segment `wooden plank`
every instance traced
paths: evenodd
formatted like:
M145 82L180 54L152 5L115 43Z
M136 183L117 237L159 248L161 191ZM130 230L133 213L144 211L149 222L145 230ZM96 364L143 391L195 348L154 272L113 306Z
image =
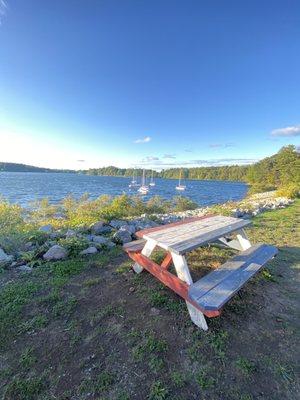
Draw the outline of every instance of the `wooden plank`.
M202 279L195 284L190 289L189 294L192 300L196 301L200 307L207 311L213 311L220 310L223 306L240 288L262 268L264 264L277 254L277 249L273 246L261 244L252 247L225 264L220 269L213 272L203 279L204 283L203 287L201 284ZM222 276L219 272L223 270L228 271ZM208 289L210 285L212 289Z
M157 245L165 249L165 250L173 252L177 254L183 254L207 243L215 240L225 235L240 229L252 223L251 222L237 219L233 219L233 221L226 221L220 222L220 220L214 220L215 223L204 226L198 226L194 224L189 226L183 226L181 229L171 233L167 233L165 235L155 236L156 234L144 235L144 239L152 239L156 241Z
M172 262L172 257L171 253L168 252L165 257L161 265L162 268L167 269L168 269Z
M144 235L147 235L154 232L167 230L170 228L175 227L186 224L192 222L209 218L213 216L212 214L208 214L208 215L197 217L188 218L172 223L155 227L151 228L144 229L136 232L135 235L140 238L143 238Z
M125 244L123 245L123 249L126 251L141 251L143 248L146 242L146 240L142 239L138 240L136 240Z

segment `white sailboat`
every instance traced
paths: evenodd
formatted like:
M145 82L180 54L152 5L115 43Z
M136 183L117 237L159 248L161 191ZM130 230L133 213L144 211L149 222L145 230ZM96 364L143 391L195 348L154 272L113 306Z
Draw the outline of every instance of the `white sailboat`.
M144 195L148 193L149 189L150 188L146 185L145 178L145 170L143 170L142 184L141 186L138 190L139 193L144 194Z
M181 184L181 179L182 171L180 170L179 182L177 186L176 185L176 190L183 191L186 189L186 186Z
M155 183L153 177L153 172L152 170L151 180L149 184L149 186L153 186L151 187L155 186Z
M135 178L135 173L133 172L132 180L129 185L130 188L139 186L139 185L136 179Z

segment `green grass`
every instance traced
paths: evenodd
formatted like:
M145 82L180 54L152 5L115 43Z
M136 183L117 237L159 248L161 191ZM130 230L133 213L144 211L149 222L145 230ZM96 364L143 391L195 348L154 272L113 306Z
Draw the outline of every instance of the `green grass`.
M33 400L38 398L37 396L44 390L45 386L45 382L43 377L26 378L15 377L7 386L5 390L4 399L7 400Z
M255 363L251 361L244 357L239 357L236 362L236 364L237 368L241 370L243 373L244 374L248 376L252 374L256 369Z
M157 381L152 384L148 398L150 400L163 400L167 399L169 391L168 392L168 388L163 385L161 381Z

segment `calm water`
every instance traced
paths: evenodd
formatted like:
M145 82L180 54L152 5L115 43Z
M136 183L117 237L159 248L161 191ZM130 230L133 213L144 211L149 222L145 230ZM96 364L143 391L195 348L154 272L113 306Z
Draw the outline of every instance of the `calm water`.
M102 194L119 195L123 193L132 194L137 194L136 189L129 189L128 185L132 178L126 178L82 175L76 174L52 173L26 173L0 172L0 196L11 202L18 203L23 206L28 207L32 201L48 197L51 202L58 202L64 197L70 194L77 198L86 192L89 193L91 198L95 198ZM174 180L161 179L157 179L155 187L151 188L148 195L143 197L147 199L154 195L159 195L165 199L169 199L178 194L188 197L200 205L210 205L224 202L230 200L238 200L244 197L247 191L247 185L239 182L219 181L207 181L185 180L186 190L179 193L174 189L178 182Z

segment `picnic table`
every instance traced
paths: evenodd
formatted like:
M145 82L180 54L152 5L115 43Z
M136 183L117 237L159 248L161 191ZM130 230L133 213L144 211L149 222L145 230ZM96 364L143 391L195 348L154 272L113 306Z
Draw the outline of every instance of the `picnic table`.
M251 245L244 228L250 225L250 221L232 217L208 215L194 218L190 218L177 222L143 230L137 232L136 236L141 239L123 245L124 249L135 262L133 268L136 273L140 273L145 269L185 300L192 321L204 330L208 329L205 317L215 317L220 315L223 307L231 298L252 277L272 258L277 254L277 249L271 245L263 244ZM216 242L227 247L237 250L238 254L196 282L193 282L185 255L189 252L205 245ZM164 259L160 265L153 261L150 257L156 247L164 249L166 254ZM173 262L177 276L168 270Z

